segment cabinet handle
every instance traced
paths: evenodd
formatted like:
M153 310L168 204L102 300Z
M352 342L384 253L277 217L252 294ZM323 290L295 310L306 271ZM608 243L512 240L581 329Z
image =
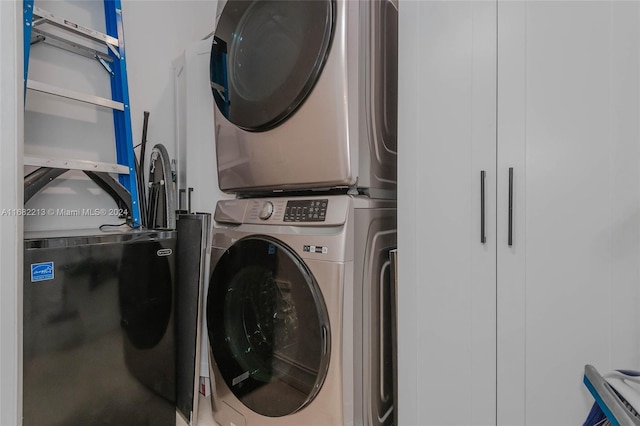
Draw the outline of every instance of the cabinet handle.
M509 194L508 227L508 245L511 246L513 245L513 176L513 171L514 171L513 167L509 167Z
M397 352L398 342L398 261L398 249L395 248L389 251L391 273L390 294L391 337L392 352L391 356L392 374L392 400L396 407L398 399L398 356ZM398 411L395 407L393 410L393 425L398 425Z
M484 244L486 243L485 222L485 183L486 171L482 170L480 173L480 177L481 183L480 182L481 201L480 205L481 211L480 217L481 221L481 243Z

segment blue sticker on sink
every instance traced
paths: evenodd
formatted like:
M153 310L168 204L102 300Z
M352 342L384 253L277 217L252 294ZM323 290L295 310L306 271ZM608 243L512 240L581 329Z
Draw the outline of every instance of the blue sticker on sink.
M276 248L274 244L269 243L268 250L268 254L271 255L276 253Z
M54 261L32 264L31 265L31 282L37 282L47 280L54 280Z

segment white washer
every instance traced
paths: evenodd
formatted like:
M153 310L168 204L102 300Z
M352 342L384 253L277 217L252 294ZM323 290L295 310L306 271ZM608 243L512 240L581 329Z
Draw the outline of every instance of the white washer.
M277 190L294 190L318 188L354 188L375 198L394 198L396 185L397 83L397 0L352 1L348 0L228 0L220 14L213 42L210 67L211 85L216 103L215 118L219 185L224 192L261 193Z
M214 232L212 248L212 270L207 306L214 419L222 426L351 425L393 425L394 404L392 366L393 357L390 252L396 245L396 202L341 195L300 198L269 198L226 200L218 202L215 218L218 225Z

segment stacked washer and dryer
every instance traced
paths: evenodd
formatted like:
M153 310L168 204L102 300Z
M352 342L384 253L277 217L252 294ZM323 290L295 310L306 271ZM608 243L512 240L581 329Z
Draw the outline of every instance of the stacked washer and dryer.
M394 295L389 251L396 247L397 0L352 1L348 0L230 0L223 5L214 36L210 61L211 85L216 104L215 125L219 187L237 198L219 201L215 210L210 283L206 306L214 418L221 426L286 425L390 425L396 423L396 403L394 393Z

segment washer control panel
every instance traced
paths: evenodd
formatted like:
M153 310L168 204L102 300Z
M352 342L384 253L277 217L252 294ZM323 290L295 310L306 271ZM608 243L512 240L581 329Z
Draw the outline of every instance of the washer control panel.
M324 222L326 218L327 213L328 199L312 199L310 200L290 200L287 202L284 214L284 222Z
M337 226L343 225L347 220L351 203L351 197L344 195L334 195L330 196L311 196L303 198L281 197L220 200L217 205L214 217L216 222L235 225L246 224L256 224L276 226L283 225L300 227Z

